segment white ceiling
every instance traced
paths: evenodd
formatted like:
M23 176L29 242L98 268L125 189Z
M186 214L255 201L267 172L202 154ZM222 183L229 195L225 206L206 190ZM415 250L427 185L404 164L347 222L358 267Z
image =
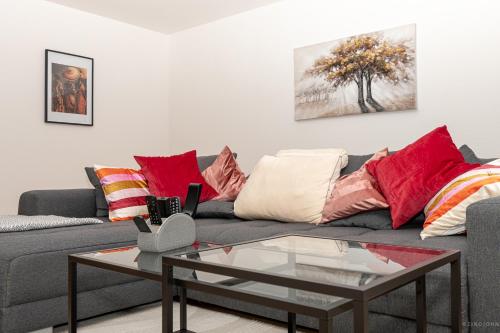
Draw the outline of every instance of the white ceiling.
M203 24L242 12L273 3L282 0L46 0L59 4L102 16L107 17L149 29L168 34L195 26Z

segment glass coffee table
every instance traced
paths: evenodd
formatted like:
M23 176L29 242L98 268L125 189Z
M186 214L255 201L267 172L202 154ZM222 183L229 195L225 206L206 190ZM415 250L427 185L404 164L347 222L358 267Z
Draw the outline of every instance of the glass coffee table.
M142 252L135 246L122 247L68 255L68 329L70 333L77 333L77 266L82 265L91 266L134 276L159 282L162 282L162 256L168 255L191 252L199 250L219 247L221 245L213 243L196 241L195 243L189 246L161 253ZM183 273L183 269L178 269L179 274ZM186 303L184 303L184 311Z
M348 310L353 310L353 325L355 333L368 333L368 301L415 281L416 313L417 333L427 332L425 274L447 264L451 264L451 332L462 332L461 312L460 250L440 250L351 241L298 235L287 235L183 253L167 255L162 257L162 312L162 330L166 333L173 333L173 305L175 289L179 288L181 308L179 333L188 333L185 307L186 301L186 288L218 296L288 311L288 332L296 332L296 313L318 318L320 333L333 333L333 317ZM183 273L179 274L178 268L184 269Z
M296 313L319 318L319 332L333 332L332 317L353 309L355 332L368 332L368 301L412 282L416 282L416 315L418 332L426 332L426 313L425 274L444 265L451 264L451 322L453 332L461 332L460 252L455 250L436 250L296 235L288 235L222 246L214 243L197 242L191 246L163 253L143 253L135 246L68 255L68 310L69 332L75 333L77 329L77 265L87 265L157 281L162 283L162 332L173 333L173 309L174 293L178 292L180 307L180 328L177 332L188 333L186 312L187 302L186 289L196 290L210 294L288 311L288 332L296 332Z

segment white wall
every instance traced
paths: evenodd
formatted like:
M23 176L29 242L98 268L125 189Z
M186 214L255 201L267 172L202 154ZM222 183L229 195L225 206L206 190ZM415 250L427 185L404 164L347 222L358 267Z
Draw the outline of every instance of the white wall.
M467 1L367 0L345 1L286 0L282 2L171 35L169 108L173 111L170 118L170 138L172 151L177 152L198 146L200 153L217 153L226 143L239 153L239 161L248 172L261 155L288 147L344 147L353 153L369 153L386 146L397 150L436 126L447 124L457 144L468 143L482 156L500 156L500 113L498 87L500 72L500 26L498 22L499 2L485 0ZM410 23L417 23L417 54L418 110L302 121L294 122L293 48L358 34L380 30Z
M157 154L174 153L197 147L200 154L217 152L227 143L240 154L239 161L248 172L261 155L289 147L344 147L353 153L368 153L387 145L392 149L398 149L438 125L448 124L457 144L468 143L482 156L500 156L498 128L500 117L497 88L500 71L500 26L497 22L500 3L486 0L467 1L367 0L348 1L288 0L168 36L39 0L0 0L0 7L0 149L2 161L0 195L0 214L15 213L19 194L28 189L90 187L83 170L84 166L96 163L135 166L131 154ZM418 110L294 122L293 48L356 34L384 29L409 23L417 23ZM89 56L95 58L95 127L44 124L44 48Z
M17 212L17 202L20 192L31 189L91 187L82 168L96 163L111 165L136 165L131 154L163 154L168 152L167 67L168 45L166 36L150 31L39 0L1 0L0 5L0 145L1 158L0 214L9 214ZM90 127L44 123L44 52L45 48L93 57L95 62L94 99L94 126Z

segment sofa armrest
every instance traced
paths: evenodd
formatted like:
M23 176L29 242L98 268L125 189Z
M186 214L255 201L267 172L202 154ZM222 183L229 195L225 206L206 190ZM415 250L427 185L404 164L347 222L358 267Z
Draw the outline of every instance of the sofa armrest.
M468 248L467 258L470 306L470 324L471 332L498 332L500 328L500 214L500 197L480 201L469 206L467 210L466 224Z
M18 214L23 215L55 215L69 217L96 217L96 210L95 189L65 189L63 190L36 190L23 193L20 197L19 201Z

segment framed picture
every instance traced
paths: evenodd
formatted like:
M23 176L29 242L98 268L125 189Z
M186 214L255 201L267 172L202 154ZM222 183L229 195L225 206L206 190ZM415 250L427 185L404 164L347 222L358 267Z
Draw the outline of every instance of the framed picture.
M78 125L93 126L93 59L86 57L47 49L45 52L45 122L52 123L73 124Z
M298 120L393 111L413 110L417 109L416 46L416 24L411 24L390 29L358 35L300 48L294 49L295 85L295 119Z

